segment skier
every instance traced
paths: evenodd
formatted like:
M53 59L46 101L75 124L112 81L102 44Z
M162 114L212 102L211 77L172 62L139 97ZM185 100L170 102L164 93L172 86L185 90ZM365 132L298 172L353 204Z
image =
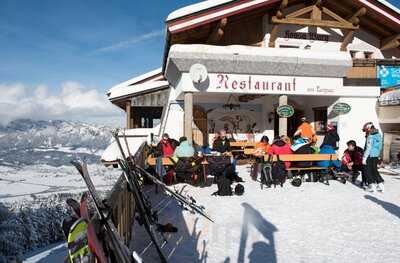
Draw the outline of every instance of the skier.
M274 139L273 143L268 150L268 154L272 155L275 154L279 155L282 154L292 154L292 152L291 148L289 144L285 143L284 138L285 140L284 136L279 137L279 136ZM290 168L291 164L290 162L286 161L285 162L284 161L286 170L287 169Z
M384 190L384 181L380 174L379 175L378 166L379 158L382 147L382 140L381 136L378 131L374 126L372 122L368 122L363 126L363 130L366 135L366 141L362 163L364 165L366 180L369 185L368 190L373 193L376 190L383 192Z
M174 153L175 149L179 143L175 140L170 138L168 134L166 133L164 133L161 140L158 144L157 147L157 151L158 155L167 156L172 156Z
M325 146L329 146L333 148L335 151L337 148L337 143L339 142L340 138L338 134L335 126L331 123L330 122L327 126L327 132L322 143L321 148Z
M363 156L364 152L362 148L356 145L356 142L353 140L351 140L347 142L347 147L348 147L344 152L342 159L341 171L347 173L352 173L352 181L354 184L360 171L362 174L362 185L363 187L366 183L365 177L363 173L363 163L362 165Z
M268 136L264 135L259 142L255 145L254 154L254 155L259 156L261 156L267 153L270 146L269 144L269 140Z
M226 131L224 129L219 132L219 136L216 138L213 144L213 149L218 152L221 153L226 153L230 152L231 148L230 145L230 141L228 140Z
M302 117L301 120L301 125L296 129L298 130L294 133L294 137L296 136L300 136L306 138L308 138L310 142L314 144L317 140L317 137L314 129L310 123L308 122L306 117Z
M174 157L180 158L185 157L190 158L188 157L193 157L195 153L194 147L191 144L190 146L188 139L187 141L187 137L181 137L179 140L179 146L177 146L174 153Z
M327 126L327 132L325 136L322 144L319 151L320 154L336 154L337 147L337 143L338 143L340 139L335 126L334 126L330 122ZM336 169L340 169L341 165L340 160L335 160L337 161L321 161L317 162L317 166L324 167L330 167L332 166L338 168Z

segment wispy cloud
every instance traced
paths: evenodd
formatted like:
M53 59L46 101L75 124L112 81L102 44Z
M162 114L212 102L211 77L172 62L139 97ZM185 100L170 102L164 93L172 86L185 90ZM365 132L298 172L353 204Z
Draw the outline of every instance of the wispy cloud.
M135 36L129 39L107 46L100 48L95 50L96 53L106 52L110 52L125 48L137 43L138 43L162 36L163 36L164 32L163 30L155 30L141 35Z

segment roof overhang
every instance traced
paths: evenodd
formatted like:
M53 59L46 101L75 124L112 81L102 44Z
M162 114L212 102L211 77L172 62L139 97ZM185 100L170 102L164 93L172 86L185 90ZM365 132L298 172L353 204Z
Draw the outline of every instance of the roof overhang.
M151 81L153 82L148 82L141 84L134 85L128 86L121 86L117 88L113 88L108 94L109 100L114 103L114 102L123 100L131 98L137 96L157 91L169 88L169 84L168 81Z
M191 45L173 45L170 50L166 67L165 76L174 87L183 72L189 72L190 68L193 64L199 63L204 65L209 73L251 74L256 75L277 75L292 76L325 77L342 78L346 76L346 71L352 67L352 60L349 53L337 51L327 52L322 52L297 49L288 49L283 52L278 52L273 48L263 48L237 45L231 46Z

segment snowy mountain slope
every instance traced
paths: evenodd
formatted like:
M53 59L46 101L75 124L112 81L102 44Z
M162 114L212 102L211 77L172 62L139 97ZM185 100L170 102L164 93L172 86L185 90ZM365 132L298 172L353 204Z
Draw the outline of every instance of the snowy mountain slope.
M109 145L111 137L111 127L75 122L55 120L57 121L34 121L25 119L11 122L6 126L0 126L0 166L6 166L21 167L25 165L30 165L45 164L53 166L60 166L68 164L71 159L77 155L86 159L90 163L98 162L99 157L104 149Z
M111 137L111 127L65 121L45 121L19 120L4 126L0 126L0 263L9 262L7 258L19 255L30 250L39 248L54 242L62 241L61 222L70 213L65 204L66 198L70 197L79 198L87 188L76 169L70 164L71 160L77 157L85 159L89 163L88 167L96 188L104 194L111 190L121 173L119 169L106 168L100 162L100 156L103 150L109 145Z

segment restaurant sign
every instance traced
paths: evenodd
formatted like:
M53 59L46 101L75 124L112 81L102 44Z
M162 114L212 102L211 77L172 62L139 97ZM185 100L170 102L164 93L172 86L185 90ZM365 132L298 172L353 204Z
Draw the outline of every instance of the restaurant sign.
M332 111L336 114L339 115L343 115L349 113L351 110L351 106L349 104L345 103L336 103L333 107Z
M284 118L288 118L294 115L294 108L292 106L288 105L282 105L277 108L277 113L279 117Z
M285 38L301 39L308 40L315 40L329 42L329 35L321 34L310 32L304 33L306 32L292 32L288 30L286 31L285 32Z

